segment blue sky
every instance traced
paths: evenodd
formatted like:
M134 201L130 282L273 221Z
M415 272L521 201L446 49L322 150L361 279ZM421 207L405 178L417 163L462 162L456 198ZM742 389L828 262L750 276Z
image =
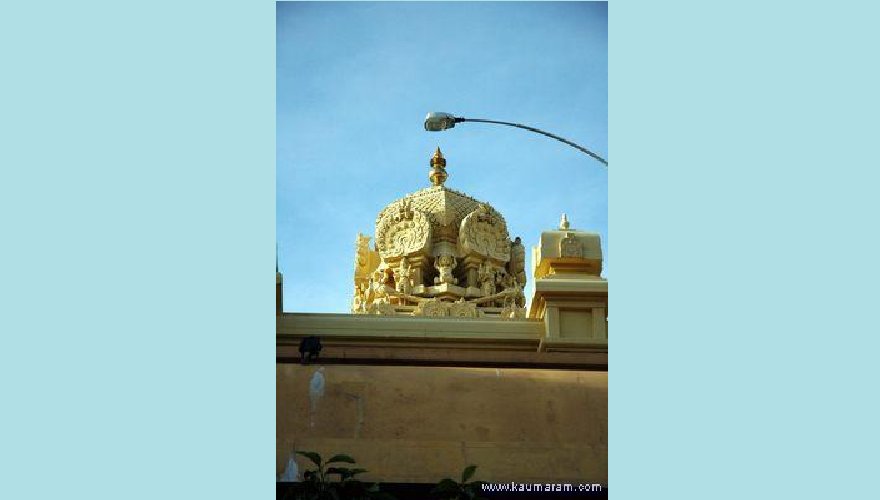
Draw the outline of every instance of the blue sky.
M515 122L537 127L576 142L614 163L607 150L607 4L603 2L452 2L398 3L278 2L276 68L277 137L276 224L280 266L285 278L285 310L295 312L348 312L351 298L355 236L359 232L373 236L376 216L385 205L402 196L428 186L428 160L438 145L447 159L447 186L491 204L505 216L511 237L520 236L527 248L527 270L541 231L554 229L564 211L575 228L601 233L607 278L609 269L607 218L608 169L576 149L535 133L495 124L463 123L446 132L425 132L422 123L427 111L444 111L460 116ZM534 287L531 276L525 293L530 298Z

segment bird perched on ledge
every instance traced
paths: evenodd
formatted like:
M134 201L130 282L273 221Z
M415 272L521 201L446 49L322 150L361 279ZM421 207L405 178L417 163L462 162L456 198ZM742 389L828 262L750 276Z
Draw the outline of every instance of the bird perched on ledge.
M301 355L301 364L305 365L306 364L317 359L322 348L322 345L318 336L310 336L302 339L299 346L299 351Z

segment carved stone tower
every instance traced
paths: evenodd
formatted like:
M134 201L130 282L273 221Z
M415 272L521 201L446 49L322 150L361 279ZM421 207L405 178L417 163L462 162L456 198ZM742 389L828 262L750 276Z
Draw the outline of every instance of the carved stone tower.
M446 160L438 147L430 161L429 179L431 186L396 200L381 210L376 220L374 248L369 247L370 236L358 235L356 252L352 312L366 314L421 316L494 317L508 319L525 318L523 289L526 283L524 248L519 237L511 242L504 217L488 204L446 187Z

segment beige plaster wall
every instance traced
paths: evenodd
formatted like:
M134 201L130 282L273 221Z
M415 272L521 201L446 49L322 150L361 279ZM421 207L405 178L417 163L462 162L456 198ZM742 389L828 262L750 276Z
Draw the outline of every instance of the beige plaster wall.
M456 477L467 464L479 465L477 480L504 482L576 481L607 484L607 372L521 369L418 367L277 364L277 438L276 473L282 473L292 450L317 451L326 457L336 453L350 454L370 473L362 477L366 480L392 482L435 482L444 477ZM297 457L300 472L308 462Z

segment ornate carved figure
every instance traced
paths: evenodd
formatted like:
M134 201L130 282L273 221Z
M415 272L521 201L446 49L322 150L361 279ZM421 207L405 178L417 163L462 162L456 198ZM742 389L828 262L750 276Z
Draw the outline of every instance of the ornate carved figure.
M525 308L510 305L504 307L500 312L500 319L524 319L526 316L526 312Z
M362 310L366 311L367 307L375 300L376 295L375 288L375 283L371 277L368 282L364 287L362 294Z
M373 304L383 302L388 302L388 290L394 291L383 283L384 273L380 272L375 273L380 278L377 280L371 279L369 283L367 291L365 293L365 302L368 310Z
M501 289L503 290L509 287L509 281L508 274L502 270L498 270L500 271L496 273L496 279L495 283L496 285L496 289Z
M465 302L464 298L462 298L457 302L449 304L449 315L455 317L477 317L480 316L474 303Z
M359 233L357 236L355 247L356 251L354 267L354 278L355 294L358 294L364 284L368 282L371 275L380 263L380 258L377 252L370 249L369 245L370 237Z
M416 315L422 316L435 317L448 316L448 311L447 304L435 298L423 301L420 303L416 311Z
M517 306L518 307L523 307L525 302L525 298L522 287L515 277L509 276L507 282L505 289L506 294L505 305Z
M357 234L356 247L356 269L365 267L367 264L369 249L369 244L370 236L361 234Z
M510 288L510 278L508 273L503 269L499 269L495 276L496 293L498 291L504 291ZM499 300L494 301L494 304L499 307L502 307L504 304L504 297Z
M411 293L412 286L411 273L411 268L405 256L401 261L398 269L397 282L397 291L407 295Z
M511 245L510 257L510 261L508 265L510 274L514 276L519 284L526 284L525 261L525 249L520 237L516 237L514 241Z
M387 297L384 297L371 304L367 310L368 314L385 315L390 316L395 315L395 310L394 305L390 304Z
M577 257L579 258L583 256L583 245L571 233L567 233L565 237L560 242L560 257Z
M391 288L395 288L395 279L394 270L390 267L385 267L382 271L382 284Z
M433 279L435 284L450 284L455 285L459 281L453 275L453 270L456 264L456 260L454 256L448 255L440 255L435 261L435 267L438 271L439 275Z
M501 304L502 308L500 316L505 319L518 319L525 318L525 298L522 287L518 282L514 276L507 276L505 279L505 288L503 292L503 299Z
M523 309L523 312L525 312L525 296L523 291L523 287L517 283L516 286L517 290L517 294L515 302L517 306Z
M484 297L492 295L496 292L495 281L495 270L491 265L485 262L480 265L479 274L479 279L481 291Z
M352 312L357 313L366 313L369 305L372 303L375 298L375 293L373 289L373 282L371 278L368 281L363 283L356 287L355 295L353 299Z

